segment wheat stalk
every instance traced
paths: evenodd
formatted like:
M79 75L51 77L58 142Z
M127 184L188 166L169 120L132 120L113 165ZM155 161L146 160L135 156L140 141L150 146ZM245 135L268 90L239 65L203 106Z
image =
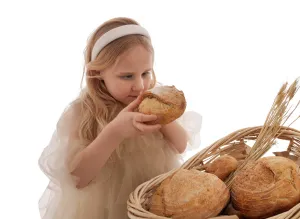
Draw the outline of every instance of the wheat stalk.
M291 101L299 89L298 85L299 77L290 85L292 86L288 87L288 83L283 84L276 97L268 114L262 129L257 138L255 143L252 148L249 154L245 159L242 165L240 165L238 169L232 174L228 177L225 183L229 187L231 186L234 178L250 161L255 161L261 157L274 145L276 138L280 133L280 127L283 126L294 112L298 106L300 101L297 104L292 110L288 107ZM291 124L295 122L300 116L298 116Z

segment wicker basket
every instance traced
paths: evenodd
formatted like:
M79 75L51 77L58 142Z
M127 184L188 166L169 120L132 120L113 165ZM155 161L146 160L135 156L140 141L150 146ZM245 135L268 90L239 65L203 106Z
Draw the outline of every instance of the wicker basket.
M204 170L205 166L215 160L220 155L230 154L236 157L241 163L240 167L226 179L225 183L230 189L230 187L235 175L250 161L256 160L263 156L266 152L270 152L270 150L277 140L286 140L288 144L286 146L286 154L291 157L296 158L300 157L300 131L283 125L295 110L293 110L289 114L287 109L290 101L294 96L297 90L297 81L295 81L293 85L288 89L286 83L280 90L278 94L263 126L251 127L238 130L220 139L208 147L199 152L188 160L179 168L192 169ZM138 186L130 195L127 203L128 213L128 217L132 219L167 219L167 217L157 216L147 210L148 203L152 195L161 182L178 170L178 169L174 169L174 170L158 176ZM288 211L269 218L270 219L300 219L300 203ZM256 143L250 148L246 143L251 141ZM227 218L238 218L233 216ZM223 218L223 217L216 217L216 219Z
M236 146L242 146L244 142L246 142L249 140L254 140L259 134L262 128L262 126L258 127L254 127L242 129L232 133L217 141L213 144L204 150L200 152L191 158L183 164L181 168L187 169L191 169L195 168L199 170L204 169L205 165L213 161L218 155L231 154L236 150L240 148ZM130 196L128 202L128 212L129 218L134 219L147 219L166 219L166 217L157 216L151 213L144 209L144 207L151 196L155 188L166 178L172 174L175 170L158 176L140 185ZM288 145L287 150L290 154L295 156L300 157L300 131L287 127L282 126L280 129L280 135L277 136L278 139L286 140L290 141ZM300 204L299 204L293 208L287 212L286 212L271 218L274 219L286 219L288 218L293 219L300 218Z

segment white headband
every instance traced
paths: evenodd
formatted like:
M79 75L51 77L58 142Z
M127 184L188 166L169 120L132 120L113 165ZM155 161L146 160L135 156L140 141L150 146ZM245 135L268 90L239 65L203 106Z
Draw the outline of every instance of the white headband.
M111 42L117 39L127 35L131 35L136 34L143 35L149 38L150 40L150 36L147 30L144 28L138 25L125 25L118 27L111 30L102 35L96 42L92 50L91 61L94 61L97 56L103 48Z

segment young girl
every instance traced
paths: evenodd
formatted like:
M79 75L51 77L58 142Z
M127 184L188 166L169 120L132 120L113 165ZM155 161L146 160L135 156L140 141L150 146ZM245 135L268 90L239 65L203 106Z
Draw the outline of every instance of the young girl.
M115 18L104 23L93 33L86 47L85 62L86 86L76 100L72 102L62 115L48 147L45 148L39 160L40 167L49 178L50 182L39 203L41 216L44 219L116 219L127 218L127 207L126 203L129 195L138 185L158 175L166 172L181 165L181 153L185 152L189 137L199 132L200 117L181 117L181 125L176 121L164 126L156 125L147 125L143 122L155 120L157 116L140 114L134 111L140 102L140 94L156 85L156 81L153 66L154 53L148 32L135 21L128 18ZM182 128L188 124L187 130ZM195 123L198 128L192 128ZM185 122L184 118L189 118Z

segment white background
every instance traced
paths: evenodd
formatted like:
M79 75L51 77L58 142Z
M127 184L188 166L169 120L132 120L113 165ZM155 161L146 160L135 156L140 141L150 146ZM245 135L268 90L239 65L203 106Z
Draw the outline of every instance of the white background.
M188 108L199 112L203 117L201 148L210 144L227 134L238 129L262 124L279 89L284 82L290 82L300 75L300 4L296 1L148 1L73 1L1 1L0 8L0 46L1 102L0 115L1 157L0 218L22 218L39 219L38 200L45 188L48 181L39 169L37 163L38 157L49 140L62 110L79 92L83 61L83 51L88 37L95 28L107 19L119 16L127 16L135 19L150 31L155 49L155 68L158 80L166 84L173 84L184 91L188 102Z

